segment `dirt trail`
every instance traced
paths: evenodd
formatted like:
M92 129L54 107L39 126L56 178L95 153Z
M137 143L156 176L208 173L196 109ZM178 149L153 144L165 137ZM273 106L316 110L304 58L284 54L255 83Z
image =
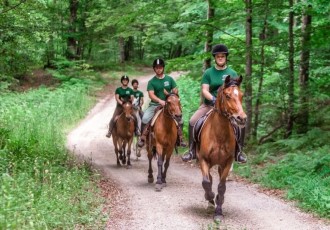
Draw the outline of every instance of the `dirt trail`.
M260 193L257 186L235 181L228 182L223 209L225 217L223 222L217 227L213 224L212 215L206 212L207 203L204 199L204 194L201 184L201 174L199 168L183 162L174 154L167 175L167 186L160 192L154 192L154 184L147 184L147 173L148 163L145 150L142 153L142 157L137 161L133 154L132 168L127 170L125 166L117 168L112 140L105 137L109 120L115 107L114 97L108 96L98 102L85 119L68 135L67 146L73 153L91 160L93 164L104 172L104 176L113 182L118 190L113 200L113 207L111 211L111 217L105 229L118 230L134 229L139 230L180 230L219 229L288 230L320 230L330 229L329 222L315 218L296 209L292 203L288 203L276 197ZM147 82L152 76L139 76L140 90L145 91ZM156 162L153 162L154 176L157 171ZM181 73L173 73L172 77L177 77ZM216 192L216 183L212 189ZM144 98L148 98L146 92ZM213 178L217 178L216 173Z

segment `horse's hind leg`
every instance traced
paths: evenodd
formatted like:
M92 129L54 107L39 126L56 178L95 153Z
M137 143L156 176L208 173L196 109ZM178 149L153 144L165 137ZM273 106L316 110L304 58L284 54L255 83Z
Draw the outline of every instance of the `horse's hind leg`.
M131 148L132 140L128 143L127 150L127 168L131 168L130 155L131 157Z
M126 164L126 143L125 140L122 146L122 151L123 155L122 162L124 164Z

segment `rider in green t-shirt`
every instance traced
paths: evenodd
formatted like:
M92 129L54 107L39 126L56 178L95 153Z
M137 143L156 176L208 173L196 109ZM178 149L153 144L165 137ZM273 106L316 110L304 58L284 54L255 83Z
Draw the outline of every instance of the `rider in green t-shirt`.
M115 110L111 119L109 123L109 127L108 132L106 135L106 137L110 138L115 124L116 117L120 115L123 111L122 104L125 102L129 101L133 102L134 95L133 97L134 92L132 88L128 87L129 79L127 75L125 75L121 77L121 83L122 85L115 90L115 97L117 104ZM134 118L135 126L135 131L137 135L140 135L136 120L137 120L134 114L132 114Z
M165 89L169 93L173 93L178 94L177 85L175 81L171 76L164 74L165 62L161 59L156 59L153 63L153 68L156 74L153 78L148 81L147 89L149 97L150 97L151 101L148 108L146 109L142 118L142 128L143 132L138 144L139 147L143 147L148 133L149 132L150 122L155 113L156 108L161 105L161 106L165 106L166 95L165 94ZM178 133L179 142L178 140L180 146L187 146L183 141L182 134L183 122L182 118L179 122Z
M229 75L233 78L237 78L238 76L234 70L227 66L227 58L229 54L228 48L222 44L218 44L213 47L212 52L215 61L215 65L206 70L203 75L201 83L202 98L203 100L200 106L190 119L189 124L189 152L182 156L182 161L188 161L194 159L196 159L195 144L193 140L193 128L199 118L200 118L212 109L215 103L216 98L218 89L223 85L225 78ZM237 151L235 151L235 160L240 163L244 163L248 160L242 150L244 141L244 133L245 129L243 128L241 131L241 137L238 145Z
M142 107L144 103L144 95L142 91L138 90L139 84L138 80L134 79L133 78L131 85L132 83L133 91L134 100L133 103L133 107L137 120L138 127L141 132L141 120L143 115L142 108Z

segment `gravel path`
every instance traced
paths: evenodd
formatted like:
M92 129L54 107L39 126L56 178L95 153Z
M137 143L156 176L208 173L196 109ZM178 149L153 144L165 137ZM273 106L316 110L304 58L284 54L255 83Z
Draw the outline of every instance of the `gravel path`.
M67 146L73 153L90 161L103 172L104 176L112 185L107 189L111 190L111 217L104 229L119 230L133 229L138 230L179 230L218 229L289 230L320 230L330 229L329 221L321 220L298 210L293 203L288 203L275 196L265 194L261 192L257 185L253 185L239 181L228 181L223 208L224 212L224 221L217 226L212 222L212 215L206 212L207 203L204 199L204 193L201 185L202 177L198 165L183 163L178 156L173 155L167 177L167 187L163 188L161 192L155 192L153 184L147 184L147 175L148 163L145 151L142 151L142 157L137 160L133 154L132 168L127 170L125 166L117 167L112 140L105 137L109 120L115 107L115 101L111 94L99 101L84 120L68 135ZM139 77L140 89L145 91L147 82L153 75ZM153 161L154 177L157 171L156 166L156 161ZM172 77L178 77L180 73L173 73ZM217 183L217 175L213 173ZM216 191L216 183L212 190ZM148 98L146 92L144 98Z

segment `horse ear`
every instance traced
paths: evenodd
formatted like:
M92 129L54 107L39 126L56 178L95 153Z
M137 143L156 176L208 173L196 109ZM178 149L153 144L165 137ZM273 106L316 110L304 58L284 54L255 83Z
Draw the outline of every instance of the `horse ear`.
M240 77L239 76L238 80L239 86L243 80L243 76L241 74Z
M226 75L225 81L225 85L226 85L230 82L231 78L231 76L230 75Z

